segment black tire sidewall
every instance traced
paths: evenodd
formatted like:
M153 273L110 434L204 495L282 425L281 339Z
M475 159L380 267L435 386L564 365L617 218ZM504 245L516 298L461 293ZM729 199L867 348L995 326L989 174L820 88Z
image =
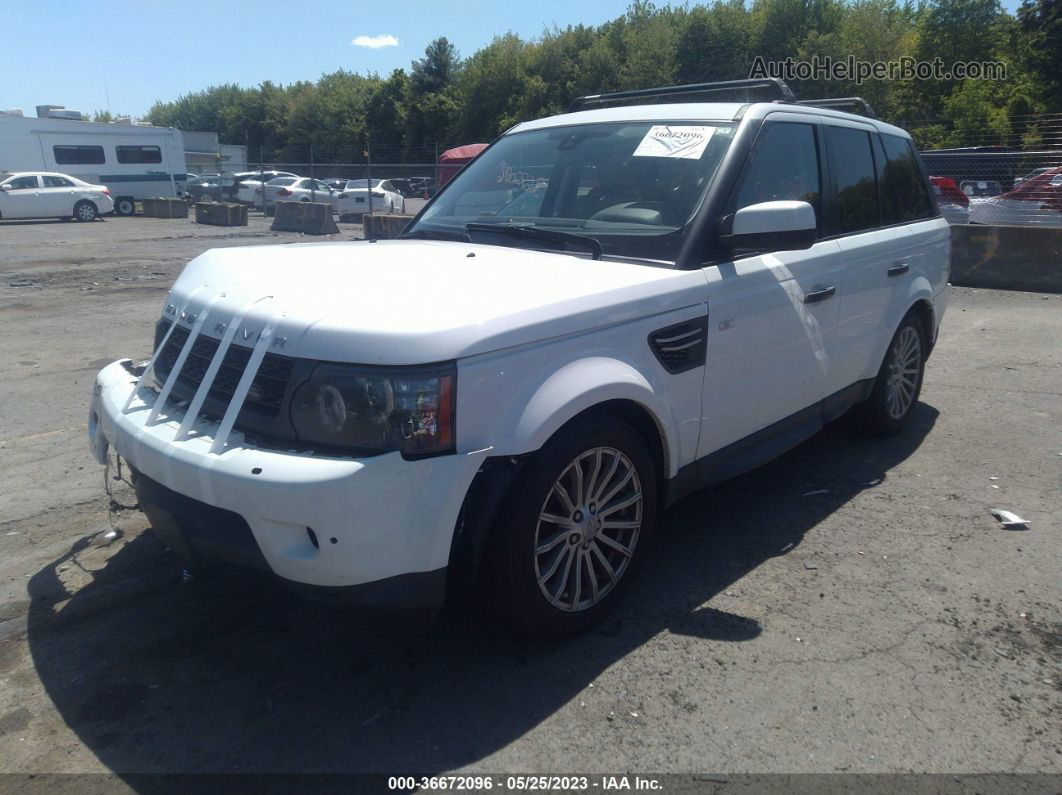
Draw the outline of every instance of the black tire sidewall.
M581 632L599 621L617 606L637 576L650 550L657 509L657 474L646 446L636 431L619 420L599 419L559 433L539 451L525 469L502 505L484 561L490 611L520 633L549 637L562 637ZM534 571L534 535L543 502L561 472L580 454L595 447L613 447L626 455L634 465L641 481L643 495L642 524L631 562L615 587L597 605L578 612L565 612L553 607L541 593Z
M869 429L873 432L886 435L898 433L908 424L918 402L924 379L927 353L927 332L920 318L912 311L902 321L890 341L875 381L871 395L864 406L864 418ZM920 361L915 393L909 407L902 417L893 419L888 412L887 401L890 357L894 346L900 334L906 327L913 327L918 335L920 343Z

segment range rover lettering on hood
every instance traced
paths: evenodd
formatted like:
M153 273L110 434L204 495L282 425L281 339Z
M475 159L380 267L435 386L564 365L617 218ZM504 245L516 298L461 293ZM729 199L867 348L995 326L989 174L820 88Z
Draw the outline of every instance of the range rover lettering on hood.
M275 319L273 346L292 356L370 364L414 364L449 360L634 320L708 300L704 273L613 261L596 261L570 254L442 241L395 241L299 244L210 250L191 262L174 285L165 313L188 325L201 311L209 312L206 328L217 330L242 313L239 336L249 342Z

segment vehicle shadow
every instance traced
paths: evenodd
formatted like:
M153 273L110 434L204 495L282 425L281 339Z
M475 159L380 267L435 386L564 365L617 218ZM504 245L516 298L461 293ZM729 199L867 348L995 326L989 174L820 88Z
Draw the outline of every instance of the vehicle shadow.
M359 772L423 774L472 764L523 736L574 698L601 673L661 632L679 633L702 643L742 643L763 632L756 620L705 606L706 602L770 558L788 554L800 544L805 533L911 455L934 426L938 411L919 403L909 428L897 438L867 439L842 423L832 426L778 460L754 472L686 498L663 515L654 558L617 613L600 628L568 642L547 644L520 640L484 625L474 609L454 607L432 622L327 609L295 599L285 591L252 576L227 572L180 584L180 563L148 532L125 545L85 588L68 598L57 576L60 566L71 566L77 549L32 576L28 639L37 674L64 720L109 769L119 774L182 772ZM169 783L134 776L127 781L137 790L164 791ZM829 491L808 499L801 494L821 488ZM140 584L121 595L129 582Z
M69 224L73 225L77 223L73 218L50 218L28 219L10 219L0 218L0 226L29 226ZM103 215L98 215L94 221L106 221Z

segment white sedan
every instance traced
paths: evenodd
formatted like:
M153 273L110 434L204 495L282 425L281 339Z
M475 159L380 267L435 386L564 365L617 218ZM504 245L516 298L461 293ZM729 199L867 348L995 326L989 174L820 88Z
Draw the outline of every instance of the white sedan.
M999 196L981 199L977 198L971 199L969 217L971 223L991 225L1026 225L1053 228L1062 228L1062 167L1049 169L1023 182L1018 188Z
M338 215L342 218L349 216L359 216L370 212L369 198L371 193L371 213L405 213L405 199L394 187L389 180L372 180L371 190L367 179L348 180L342 191L338 195L336 205Z
M310 178L288 177L279 177L266 183L264 190L268 208L273 208L278 201L294 201L326 203L331 204L334 212L336 208L336 193L324 182ZM255 193L254 203L260 206L262 202L262 192L259 188Z
M68 175L52 172L18 172L0 174L0 219L48 218L75 219L79 221L93 221L100 215L112 212L114 204L107 187L88 183Z

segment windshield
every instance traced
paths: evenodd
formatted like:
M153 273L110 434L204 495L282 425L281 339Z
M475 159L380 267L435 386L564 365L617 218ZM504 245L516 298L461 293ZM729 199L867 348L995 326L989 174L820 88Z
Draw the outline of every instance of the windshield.
M297 178L291 177L277 177L265 183L270 186L286 186L291 185L295 182Z
M365 179L358 179L354 180L351 180L346 183L346 189L357 189L359 188L364 189L369 187L368 181ZM382 180L374 179L371 186L374 188L379 186Z
M598 240L605 255L675 261L686 227L697 210L732 139L735 125L727 123L683 122L664 124L648 121L567 126L512 134L499 140L459 174L428 209L408 234L425 236L467 233L477 242L541 247L543 237L495 234L483 228L485 224L527 226L588 236Z

